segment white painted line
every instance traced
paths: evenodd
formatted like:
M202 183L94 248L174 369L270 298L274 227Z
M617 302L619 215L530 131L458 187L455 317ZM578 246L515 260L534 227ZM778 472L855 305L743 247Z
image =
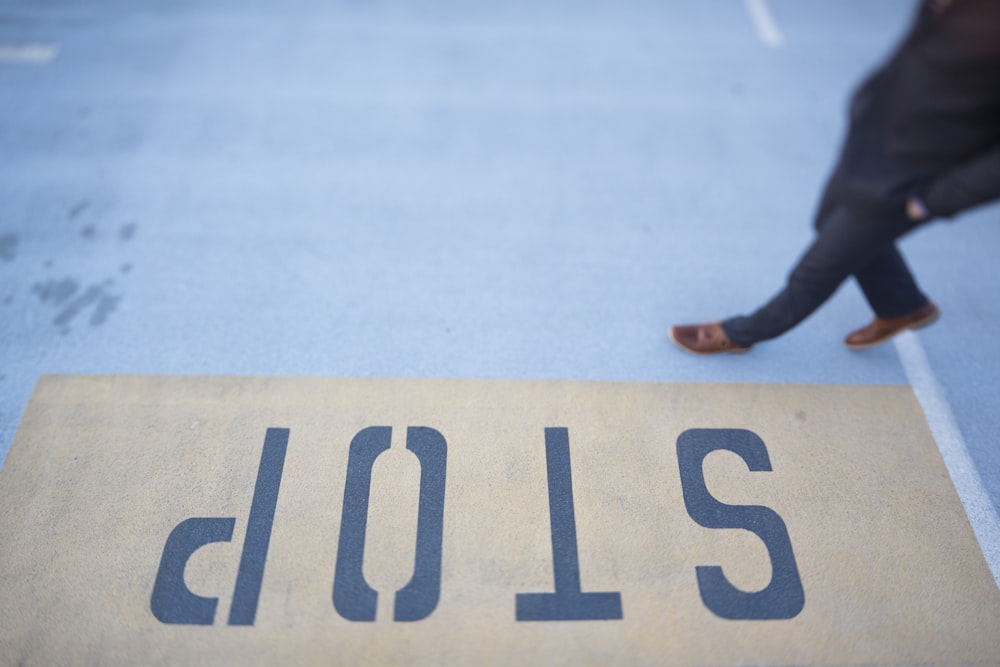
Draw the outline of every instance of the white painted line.
M903 367L912 388L925 414L932 434L935 439L997 585L1000 587L1000 519L990 500L952 411L929 364L925 351L917 335L911 330L897 336L894 342Z
M768 5L766 0L745 0L745 3L757 33L762 42L767 45L775 48L781 46L784 41L783 36Z
M51 63L58 56L59 46L52 44L22 44L18 45L6 44L0 44L0 64L8 63L19 64L30 64L43 65Z

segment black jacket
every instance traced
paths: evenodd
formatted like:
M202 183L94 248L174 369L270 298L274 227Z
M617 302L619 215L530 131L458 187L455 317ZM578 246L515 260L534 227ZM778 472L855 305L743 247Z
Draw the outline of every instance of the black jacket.
M901 212L908 196L920 197L934 216L947 217L1000 197L1000 0L941 0L922 3L912 27L888 61L861 85L851 100L849 132L831 182L833 192L846 202L867 208ZM932 5L948 5L936 10Z

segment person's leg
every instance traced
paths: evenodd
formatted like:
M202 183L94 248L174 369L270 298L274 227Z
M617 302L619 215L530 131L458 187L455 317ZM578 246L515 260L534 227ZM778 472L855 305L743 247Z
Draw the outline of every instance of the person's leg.
M923 306L929 300L920 290L903 257L894 243L877 256L867 265L856 272L854 277L877 317L888 319L907 314ZM833 212L839 205L832 182L828 182L821 197L814 220L814 229L820 233Z
M770 301L751 315L731 318L722 322L722 328L731 341L738 345L749 345L778 336L788 331L811 314L831 296L847 277L853 274L861 274L877 300L883 298L878 288L879 280L892 275L892 263L884 261L887 252L894 251L893 242L917 226L902 216L896 219L884 220L862 215L843 206L821 206L821 215L817 221L817 237L791 273L785 287ZM894 283L905 283L894 276Z
M911 313L927 303L928 298L919 288L903 257L893 243L867 265L855 273L855 278L876 316L883 319L891 319Z

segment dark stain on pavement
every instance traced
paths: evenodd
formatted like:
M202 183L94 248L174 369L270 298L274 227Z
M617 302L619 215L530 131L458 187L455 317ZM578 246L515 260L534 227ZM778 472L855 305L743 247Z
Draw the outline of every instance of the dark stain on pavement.
M132 240L137 230L137 223L131 222L122 226L119 231L119 238L124 242L128 242Z
M62 333L68 333L68 327L77 317L86 312L90 312L89 322L90 326L99 326L104 324L112 312L116 309L122 298L120 294L114 293L115 282L110 279L103 282L91 284L82 290L80 285L74 278L64 278L35 284L33 291L40 301L59 309L52 323L62 329Z
M13 261L16 257L18 242L18 236L11 234L0 235L0 261L5 261L9 262Z
M89 207L90 203L88 200L82 200L78 202L69 210L68 215L70 219L75 219Z
M33 288L33 291L44 304L50 302L54 305L60 305L75 294L79 290L79 285L77 281L71 278L66 278L59 280L50 280L44 283L36 283Z
M92 328L105 324L118 307L123 298L120 285L113 276L100 281L93 281L70 275L63 277L51 277L35 282L31 288L31 294L42 304L56 312L52 321L64 336L71 332L71 325L86 321ZM0 238L0 257L6 261L13 261L18 240L14 235L5 235ZM133 268L132 263L120 255L118 251L108 248L109 259L115 258L116 273L119 278L130 273ZM129 222L120 226L117 233L117 241L122 244L130 242L138 230L136 222ZM79 232L88 242L107 243L108 237L100 234L96 225L88 225ZM80 201L70 212L70 217L76 217L90 204L86 201ZM43 263L45 271L51 275L55 262L51 258ZM3 300L6 305L11 304L11 296Z

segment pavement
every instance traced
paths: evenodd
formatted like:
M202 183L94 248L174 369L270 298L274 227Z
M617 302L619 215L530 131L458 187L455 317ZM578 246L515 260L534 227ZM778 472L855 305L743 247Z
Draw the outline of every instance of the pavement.
M897 343L858 353L842 348L842 336L872 317L856 287L848 283L823 309L790 334L737 357L698 358L672 348L665 333L670 324L713 319L751 310L775 291L810 237L811 212L844 130L846 97L905 30L914 2L901 0L540 1L406 3L398 0L161 2L0 0L0 458L5 456L36 381L44 374L219 375L567 380L913 386L995 577L1000 563L1000 453L993 430L1000 403L991 335L1000 321L994 286L1000 282L1000 208L994 205L924 230L901 243L923 288L943 309L940 322Z

